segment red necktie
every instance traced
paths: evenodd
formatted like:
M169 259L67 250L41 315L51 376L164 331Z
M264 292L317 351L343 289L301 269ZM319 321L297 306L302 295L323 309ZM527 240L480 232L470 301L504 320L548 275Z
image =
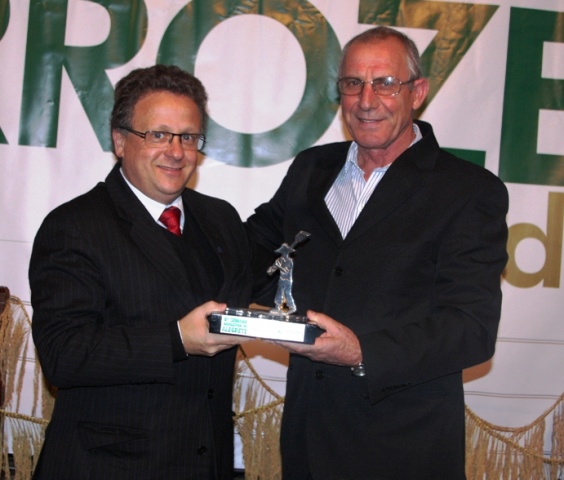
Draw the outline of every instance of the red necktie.
M174 206L172 206L165 209L159 218L159 221L167 227L168 231L178 236L181 236L180 224L180 220L181 212L179 208Z

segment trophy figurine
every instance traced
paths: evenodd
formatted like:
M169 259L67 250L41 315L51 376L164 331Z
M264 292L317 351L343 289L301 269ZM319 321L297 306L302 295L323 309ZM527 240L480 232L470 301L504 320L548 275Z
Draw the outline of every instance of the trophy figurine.
M275 252L282 255L268 268L267 272L270 276L278 270L280 273L277 292L275 298L275 302L276 308L270 310L271 313L288 315L294 313L297 309L292 295L293 271L293 259L289 256L295 252L295 247L310 237L309 233L301 230L296 236L294 241L290 247L287 243L283 243Z
M311 236L308 232L300 231L296 236L292 244L283 243L275 252L281 254L267 270L268 275L273 275L276 271L280 272L275 301L275 307L267 311L255 309L243 309L227 308L222 312L212 312L208 317L210 325L210 332L215 333L248 336L259 338L312 344L324 331L316 325L309 323L306 316L292 315L297 309L292 293L293 273L293 259L291 255L296 252L295 248Z

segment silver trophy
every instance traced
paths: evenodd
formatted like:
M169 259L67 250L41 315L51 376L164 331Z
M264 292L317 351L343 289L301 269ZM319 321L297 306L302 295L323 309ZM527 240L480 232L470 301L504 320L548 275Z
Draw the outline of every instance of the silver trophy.
M277 291L275 298L275 302L276 308L270 310L271 313L276 314L288 315L294 313L297 309L292 295L293 273L293 260L290 255L295 252L295 247L310 237L309 233L301 230L296 236L291 246L284 242L275 252L280 254L276 261L266 270L270 276L279 270L280 274Z
M293 259L291 255L296 252L295 248L311 236L308 232L300 231L296 236L292 244L283 243L275 252L281 254L267 270L267 274L272 275L278 271L280 275L275 300L275 307L269 310L227 308L222 312L212 312L208 317L211 332L216 333L247 336L258 338L313 344L318 336L325 331L314 324L309 323L306 316L292 315L297 309L292 293L293 273Z

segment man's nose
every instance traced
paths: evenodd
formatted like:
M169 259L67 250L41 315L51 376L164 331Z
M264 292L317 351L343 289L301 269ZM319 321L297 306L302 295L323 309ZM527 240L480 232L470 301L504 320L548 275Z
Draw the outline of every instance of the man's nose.
M378 95L374 91L373 87L371 83L366 82L362 85L362 89L359 95L359 101L361 108L366 109L373 108L379 104L380 99Z
M184 149L182 145L180 136L173 136L166 148L167 154L176 158L181 158L184 154Z

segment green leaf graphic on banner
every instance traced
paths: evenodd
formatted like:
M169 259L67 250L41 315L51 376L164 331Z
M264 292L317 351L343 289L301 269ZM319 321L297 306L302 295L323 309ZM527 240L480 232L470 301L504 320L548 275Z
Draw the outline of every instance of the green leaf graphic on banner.
M5 33L7 29L9 21L10 15L10 7L9 0L0 0L0 41ZM7 144L7 140L1 128L0 129L0 144Z
M95 2L108 10L111 23L108 38L100 45L81 47L65 46L65 33L67 18L68 0L31 0L30 4L20 127L19 145L56 147L58 130L62 74L65 69L102 147L106 151L112 150L108 116L113 104L113 86L104 70L121 66L133 58L141 48L147 32L147 10L143 0L99 0Z
M325 131L333 120L338 109L338 98L335 85L341 48L335 33L321 12L308 1L268 0L228 1L193 0L174 18L164 36L159 49L158 62L177 65L193 73L198 49L207 34L221 22L233 16L245 14L265 15L281 23L293 34L303 50L307 66L305 91L298 107L285 123L268 132L252 134L238 132L225 128L210 118L207 132L206 155L227 164L245 167L257 167L277 164L293 157L300 151L314 144Z
M363 24L384 25L388 26L438 30L435 38L421 55L423 70L430 83L430 88L425 105L421 108L420 113L429 104L438 92L448 77L454 70L498 8L499 6L463 3L413 0L360 0L358 21Z
M564 186L564 156L548 152L539 153L540 118L541 110L547 112L564 110L564 79L543 77L543 52L547 44L552 43L560 44L561 49L564 42L564 12L511 8L502 126L499 175L504 181L514 183ZM556 128L551 132L541 132L549 136L559 135Z
M10 5L9 0L0 0L0 40L4 35L8 26L10 15Z

